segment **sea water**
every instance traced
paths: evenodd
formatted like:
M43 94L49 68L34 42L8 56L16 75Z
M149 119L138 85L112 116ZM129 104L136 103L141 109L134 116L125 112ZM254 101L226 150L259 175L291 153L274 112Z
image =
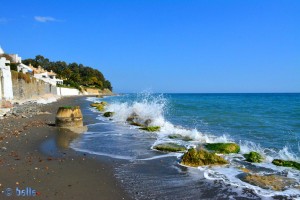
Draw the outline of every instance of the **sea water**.
M252 199L280 197L291 198L300 197L299 185L300 181L300 174L298 170L290 168L274 166L271 162L275 158L300 162L300 94L155 94L143 93L139 94L127 94L104 98L110 104L106 107L106 111L116 112L111 119L102 117L102 114L93 108L86 107L83 114L93 116L97 118L96 122L88 125L89 131L70 145L76 150L129 161L127 163L116 168L115 172L117 177L132 196L137 199L172 199L176 198L180 199L211 198L237 199L241 197ZM154 145L166 142L172 142L191 148L205 143L228 142L234 142L240 144L241 150L239 154L226 155L225 158L230 164L226 166L189 168L179 164L182 153L167 153L153 150ZM289 185L282 191L275 191L247 183L240 178L243 173L242 168L247 168L261 175L281 175L295 180L294 185ZM161 126L160 131L153 133L146 132L128 124L125 120L133 113L137 114L142 120L150 120L152 126ZM263 163L246 163L243 154L251 151L259 152L264 158ZM177 139L171 139L167 136L177 134L189 137L192 141L184 141ZM94 97L88 97L87 102L99 102L104 100Z

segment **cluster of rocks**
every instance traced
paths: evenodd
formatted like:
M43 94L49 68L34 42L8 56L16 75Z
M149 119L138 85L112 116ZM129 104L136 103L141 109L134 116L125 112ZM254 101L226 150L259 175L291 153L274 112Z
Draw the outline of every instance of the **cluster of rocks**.
M209 143L201 145L196 148L192 148L188 149L186 146L175 143L169 142L161 143L153 146L153 148L159 151L168 152L180 152L184 153L181 159L180 163L183 165L195 167L201 166L224 165L228 164L228 161L222 156L225 154L235 154L240 152L240 146L235 143ZM244 169L244 175L242 179L246 182L255 185L259 186L263 188L277 190L284 190L287 185L295 184L295 181L289 178L283 176L273 175L260 175L253 173L248 169ZM138 116L140 115L133 113L125 120L131 125L140 127L139 129L151 132L155 132L159 131L161 127L157 126L151 126L152 119L144 120ZM252 163L261 163L264 159L262 155L257 152L252 151L248 153L243 155L246 161ZM292 167L292 168L300 170L300 163L292 161L288 161L275 159L272 163L278 166ZM92 103L91 106L102 112L104 117L111 117L116 113L112 112L104 112L107 104L106 102ZM186 141L190 141L193 139L188 136L183 136L179 134L172 134L168 136L171 139Z
M157 126L150 126L150 125L152 121L153 120L149 119L143 121L136 113L132 113L127 119L126 121L131 125L135 126L139 126L141 130L144 130L150 132L155 132L159 131L161 127ZM104 113L103 114L104 117L111 117L116 113L112 112L108 111L109 112L104 112L105 111L105 107L109 104L107 102L103 101L102 102L89 104L91 105L90 106L95 108L99 111Z
M42 114L47 114L47 112L43 111L42 105L35 102L25 102L27 103L20 104L16 103L12 105L13 106L2 115L3 118L7 117L22 118L27 118L31 117L35 115Z

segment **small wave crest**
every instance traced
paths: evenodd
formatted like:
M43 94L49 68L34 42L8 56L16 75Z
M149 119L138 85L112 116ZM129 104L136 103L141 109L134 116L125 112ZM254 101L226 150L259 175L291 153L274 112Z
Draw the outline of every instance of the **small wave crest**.
M118 122L126 122L127 119L134 114L134 115L138 116L138 119L141 123L146 121L147 120L151 120L150 124L148 125L155 126L163 126L166 122L164 118L164 111L167 104L167 100L161 95L156 96L152 96L149 94L143 94L134 101L130 102L115 102L108 105L106 109L108 111L115 112L113 119Z
M245 154L243 153L248 153L252 151L258 152L259 153L264 157L267 162L271 162L275 159L279 159L288 160L299 162L300 161L300 157L296 156L298 155L292 151L289 147L285 146L281 149L277 150L273 148L265 148L260 145L250 141L240 141L241 152L239 153Z

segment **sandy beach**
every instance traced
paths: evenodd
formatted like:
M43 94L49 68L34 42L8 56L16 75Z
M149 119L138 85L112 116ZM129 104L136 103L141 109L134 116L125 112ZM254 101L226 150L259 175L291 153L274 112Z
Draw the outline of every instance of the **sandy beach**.
M31 111L35 106L39 111L32 114L25 115L21 113L4 118L0 122L0 192L1 190L0 199L17 199L18 195L28 196L33 195L35 189L38 199L130 199L115 178L112 170L114 165L118 165L117 161L107 158L101 158L76 152L67 147L69 140L75 136L66 130L60 130L54 126L56 112L59 106L68 105L79 105L79 102L84 100L85 97L67 97L61 99L56 102L44 105L31 105ZM23 190L24 193L18 193Z

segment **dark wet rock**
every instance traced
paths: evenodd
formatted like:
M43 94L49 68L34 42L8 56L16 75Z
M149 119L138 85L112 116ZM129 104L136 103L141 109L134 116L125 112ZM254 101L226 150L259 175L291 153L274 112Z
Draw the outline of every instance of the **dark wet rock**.
M293 161L287 161L278 159L274 159L272 162L273 164L279 166L290 167L300 170L300 163Z
M246 159L246 161L255 163L259 163L263 161L263 158L259 153L251 151L249 154L244 154L244 156Z
M105 117L112 117L114 114L114 112L106 112L102 115Z
M148 120L145 120L144 124L146 125L144 126L149 126L152 122L152 120L151 119L147 119Z
M163 143L161 144L155 145L153 148L157 150L169 152L183 152L187 150L185 146L174 143Z
M223 165L228 163L225 159L220 156L216 155L215 153L209 152L203 149L197 149L191 148L193 149L189 149L188 152L185 153L182 158L181 164L194 167L200 166L211 165Z
M229 154L230 153L238 153L240 150L240 146L235 143L209 143L205 145L206 149L213 151L217 153Z
M138 115L134 112L125 120L128 122L132 122L138 119Z

